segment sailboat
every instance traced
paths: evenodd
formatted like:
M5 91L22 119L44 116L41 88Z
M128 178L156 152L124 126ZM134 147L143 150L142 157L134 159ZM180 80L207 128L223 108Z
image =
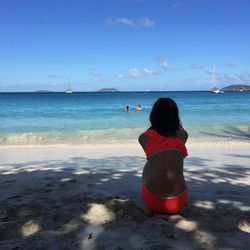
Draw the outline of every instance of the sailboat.
M213 65L213 69L211 73L212 73L212 89L209 91L214 94L224 93L224 91L222 91L218 88L215 86L216 81L215 80L215 65Z
M73 92L70 87L70 80L68 83L68 89L66 90L66 94L72 94Z

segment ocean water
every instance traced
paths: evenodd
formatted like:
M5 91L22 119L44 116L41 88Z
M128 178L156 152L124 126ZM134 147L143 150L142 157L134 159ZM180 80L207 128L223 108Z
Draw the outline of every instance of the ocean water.
M129 142L136 140L139 134L149 127L149 116L153 103L160 97L171 97L177 102L183 127L188 131L191 138L213 137L213 140L223 138L231 139L250 140L250 92L227 92L215 95L205 91L183 92L165 92L128 92L106 93L95 92L77 93L70 95L63 93L0 93L0 145L53 144L74 144L97 143L115 143L123 141ZM138 103L143 107L143 112L136 112L135 108ZM125 112L125 105L130 105L130 112Z

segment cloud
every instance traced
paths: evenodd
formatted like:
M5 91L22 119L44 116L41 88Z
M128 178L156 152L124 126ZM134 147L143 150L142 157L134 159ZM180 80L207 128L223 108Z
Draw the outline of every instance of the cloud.
M174 3L173 2L172 7L177 8L183 5L183 1L178 1Z
M144 68L143 71L145 75L153 75L158 74L161 72L157 69L149 68Z
M95 70L94 69L91 73L91 79L97 82L99 82L103 81L103 77L101 73L100 73Z
M168 64L166 60L160 59L159 62L160 66L165 70L171 70L172 69L169 64Z
M126 18L108 18L107 20L106 18L106 23L111 26L114 25L120 24L123 25L131 27L136 27L136 25L133 20Z
M142 72L139 70L135 68L133 69L128 70L128 77L135 78L139 78L143 76L143 72Z
M126 25L131 27L135 27L136 25L133 20L125 18L117 18L115 21L119 24L121 24Z
M137 21L128 18L122 17L120 18L107 18L106 20L106 24L110 26L117 25L122 25L134 28L137 27L143 27L147 28L152 27L155 25L154 21L146 17L141 18Z
M144 17L146 18L141 18L139 22L140 25L146 27L153 27L154 25L154 21L150 20L151 19Z
M165 70L173 70L173 69L165 60L161 59L158 60L161 67L161 69L159 66L155 68L149 67L144 67L143 69L133 68L119 74L116 76L120 79L128 78L132 78L136 79L138 78L150 76L159 74L163 73L162 68Z
M136 68L131 68L133 69L129 69L126 73L122 73L118 74L118 76L117 77L121 79L126 78L133 78L135 79L148 76L153 75L159 74L160 72L160 70L158 69L148 68L144 68L141 70L140 70Z
M177 8L181 7L186 4L188 4L192 1L192 2L201 3L206 3L210 1L210 0L166 0L169 6L174 7L172 8Z
M227 65L225 66L232 67L237 67L238 65L234 62L229 62L225 64Z
M190 66L194 69L202 69L204 67L201 65L197 64L193 64Z

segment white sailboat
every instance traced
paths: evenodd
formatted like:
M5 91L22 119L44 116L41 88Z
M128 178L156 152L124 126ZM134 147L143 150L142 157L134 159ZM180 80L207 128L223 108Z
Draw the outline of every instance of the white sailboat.
M66 90L66 94L72 94L73 92L70 87L70 80L68 83L68 89Z
M215 65L213 65L213 68L211 74L212 72L212 81L211 85L212 83L212 87L210 91L210 92L214 94L224 93L224 91L222 91L218 88L216 87L215 74Z

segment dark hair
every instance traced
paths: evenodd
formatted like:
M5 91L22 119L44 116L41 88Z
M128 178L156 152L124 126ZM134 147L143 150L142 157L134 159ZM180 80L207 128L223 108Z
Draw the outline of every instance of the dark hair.
M169 98L159 98L154 104L151 111L150 116L151 128L153 129L160 134L164 136L176 136L176 131L182 128L181 122L179 117L179 113L177 105L173 99Z

